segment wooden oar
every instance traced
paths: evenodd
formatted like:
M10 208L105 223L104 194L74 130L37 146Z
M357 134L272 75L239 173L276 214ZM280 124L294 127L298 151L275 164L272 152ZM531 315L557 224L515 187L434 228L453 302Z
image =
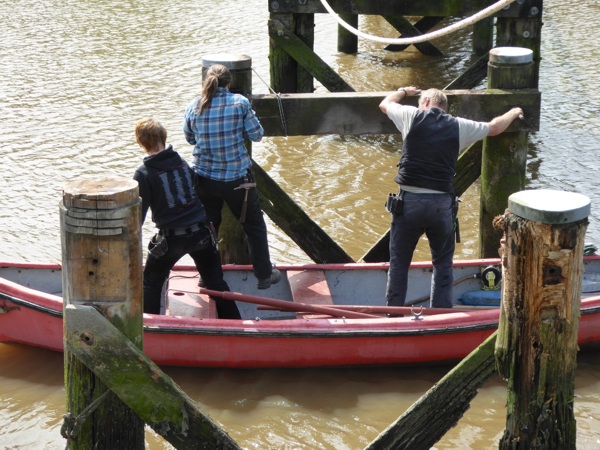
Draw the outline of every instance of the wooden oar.
M313 305L263 297L249 295L227 291L216 291L203 288L199 288L199 293L228 300L238 301L256 304L266 306L274 307L283 311L300 312L309 312L327 315L334 317L357 318L378 318L379 316L365 313L339 309L328 306Z
M402 307L386 306L349 305L331 305L328 307L340 310L376 314L390 314L394 315L399 314L407 314L426 315L446 314L451 313L473 311L473 309L453 308L427 308L403 306ZM259 306L258 309L263 310L274 310L278 309L277 307L269 306ZM302 306L302 303L295 303Z

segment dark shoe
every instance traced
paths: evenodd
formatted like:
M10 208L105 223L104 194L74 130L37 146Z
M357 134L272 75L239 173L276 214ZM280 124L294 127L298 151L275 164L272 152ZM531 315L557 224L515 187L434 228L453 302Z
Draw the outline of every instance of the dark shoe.
M202 278L200 277L198 282L198 286L201 288L206 288L206 286Z
M259 279L257 284L257 288L262 290L267 289L273 284L277 284L281 279L281 272L277 269L273 269L272 273L271 274L268 278L260 279Z

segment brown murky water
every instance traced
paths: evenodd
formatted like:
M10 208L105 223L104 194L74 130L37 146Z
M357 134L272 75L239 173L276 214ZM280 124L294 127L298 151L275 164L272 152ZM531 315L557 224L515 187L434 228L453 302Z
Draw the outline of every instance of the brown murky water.
M0 226L4 233L0 248L0 260L52 262L61 261L58 206L63 186L71 180L96 176L131 176L142 156L133 138L133 123L142 116L154 115L166 125L174 147L189 158L191 151L180 130L186 103L199 91L202 55L224 52L245 53L253 57L254 93L268 93L268 47L266 3L250 0L148 2L11 0L0 3L0 18L4 25L0 40L0 134L4 164L0 172ZM244 447L250 449L362 449L447 372L448 367L403 369L219 370L165 368L167 373ZM596 185L600 93L596 86L599 49L588 44L600 41L600 7L597 1L570 3L545 0L541 86L543 94L541 131L531 135L528 169L529 186L578 191L593 199L587 240L600 244L600 217L594 205L600 198ZM400 140L386 136L335 136L268 138L253 147L255 160L353 257L359 259L387 229L390 220L382 205L388 192L396 189L393 181ZM65 448L60 433L64 403L62 354L0 343L0 449L48 449ZM392 55L377 44L361 41L357 55L338 55L336 48L336 24L329 16L316 17L316 52L359 91L387 91L406 84L443 87L469 65L469 30L437 44L448 53L444 58L429 58L412 51ZM439 449L495 449L505 424L505 384L499 379L489 380L458 425L435 446ZM581 355L577 373L575 406L579 449L600 449L600 364L597 353ZM474 186L466 193L461 210L462 243L457 247L457 259L475 258L477 252L478 186ZM271 223L270 242L275 262L304 262L307 257ZM361 30L370 34L393 35L381 18L361 18ZM146 438L150 449L170 448L150 431ZM429 259L426 245L421 246L415 258Z

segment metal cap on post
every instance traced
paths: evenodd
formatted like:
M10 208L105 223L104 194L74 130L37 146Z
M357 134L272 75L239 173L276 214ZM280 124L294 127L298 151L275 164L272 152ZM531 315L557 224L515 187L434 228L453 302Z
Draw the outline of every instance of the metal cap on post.
M519 47L497 47L489 51L488 74L488 88L513 89L520 89L531 88L534 75L533 51L531 49Z
M489 51L489 61L493 63L504 64L527 64L533 62L533 52L531 49L519 47L497 47Z
M521 191L513 194L508 198L508 210L515 215L525 219L548 224L563 224L576 222L586 219L589 215L591 211L591 202L589 198L581 194L563 191L540 189L536 190Z
M230 91L234 93L238 93L246 96L252 93L252 57L241 54L218 53L216 54L209 54L202 57L202 79L205 79L207 70L214 64L221 64L225 66L230 70L232 77L232 82Z

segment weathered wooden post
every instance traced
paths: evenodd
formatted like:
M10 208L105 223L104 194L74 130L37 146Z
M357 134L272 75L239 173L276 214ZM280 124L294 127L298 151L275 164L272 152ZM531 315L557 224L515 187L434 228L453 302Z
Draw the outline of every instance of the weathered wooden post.
M539 67L541 59L541 31L543 24L542 20L543 0L534 0L530 2L515 2L510 5L508 9L517 8L523 6L521 12L515 17L498 16L496 24L496 47L524 47L532 50L533 54L533 62L534 66L531 87L538 87L539 83Z
M480 235L479 254L481 258L491 258L498 257L498 249L501 233L495 230L493 226L493 219L498 215L502 214L506 206L508 197L513 193L524 189L526 178L527 141L528 137L528 131L512 132L507 131L497 136L485 138L483 146L481 175L480 214ZM523 48L502 47L491 50L489 55L488 72L488 89L522 89L532 87L534 72L531 50ZM506 105L506 110L519 105Z
M590 199L580 194L549 190L534 190L515 193L508 198L508 211L496 219L496 226L504 232L501 248L504 283L499 327L495 350L498 371L508 382L507 421L506 429L499 445L499 449L576 449L576 426L573 411L574 387L583 264L584 241L590 209Z
M237 263L238 264L250 264L251 262L248 252L245 235L242 227L226 205L222 211L222 222L219 228L219 237L223 239L219 246L223 264ZM252 92L252 60L250 56L237 54L229 54L223 53L217 54L205 55L202 59L202 68L203 81L209 67L215 64L221 64L225 66L230 70L232 77L232 81L230 91L236 93L246 96L250 96ZM252 150L252 143L247 140L245 144L250 154Z
M71 305L93 305L141 350L143 343L142 314L143 309L141 227L140 203L137 182L132 179L117 178L76 181L66 185L60 207L63 277L63 296L65 308ZM63 430L71 449L113 448L144 449L144 423L97 379L92 372L71 353L67 346L64 353L66 399L68 412Z

